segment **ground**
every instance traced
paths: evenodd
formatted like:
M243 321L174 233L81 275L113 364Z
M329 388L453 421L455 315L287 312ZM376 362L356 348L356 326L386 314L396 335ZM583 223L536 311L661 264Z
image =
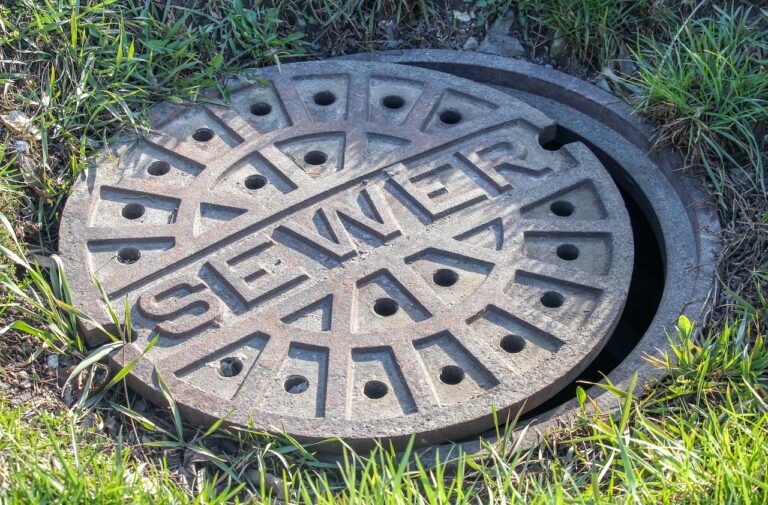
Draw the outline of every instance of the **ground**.
M764 341L768 307L763 290L768 278L768 202L764 169L768 150L768 13L764 6L636 0L485 0L467 1L389 0L162 1L144 0L9 0L0 9L0 210L7 219L1 229L3 303L0 360L0 499L10 502L231 502L235 501L447 503L484 502L579 503L765 503L768 499L768 356ZM122 131L147 128L146 109L161 100L194 100L200 92L242 68L377 49L416 47L473 48L489 30L518 38L523 50L515 55L589 79L623 97L656 126L658 143L676 147L686 159L685 169L702 181L718 203L724 244L712 310L698 321L681 320L672 338L674 354L652 358L667 377L636 396L616 390L617 414L585 414L578 423L552 434L540 446L523 450L513 444L489 445L479 454L451 454L449 460L429 467L383 447L371 454L350 454L342 464L329 464L288 438L251 431L231 433L216 427L208 431L182 422L174 409L154 407L130 392L98 362L109 348L87 349L74 320L83 301L69 299L65 275L55 259L57 222L73 180L100 146Z

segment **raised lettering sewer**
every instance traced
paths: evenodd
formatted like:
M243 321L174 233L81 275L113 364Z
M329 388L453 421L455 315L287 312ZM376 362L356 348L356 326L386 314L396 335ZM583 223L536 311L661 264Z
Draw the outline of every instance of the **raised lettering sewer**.
M158 374L163 377L187 419L208 424L225 415L229 424L286 432L304 442L340 437L361 448L378 439L404 445L413 434L419 446L476 439L498 419L517 416L537 425L569 412L575 379L595 380L637 360L634 353L662 340L679 314L703 307L713 270L698 218L708 215L704 195L699 211L688 206L672 181L668 164L657 162L620 127L588 113L590 98L572 91L582 108L547 95L556 85L537 75L538 86L509 86L519 65L496 57L484 62L451 52L417 52L377 55L373 61L339 60L281 65L230 83L231 105L168 105L154 111L153 133L107 152L78 184L64 211L59 245L77 297L104 325L111 321L91 278L98 277L113 306L131 308L132 342L110 359L116 367L138 358L128 384L159 402ZM677 294L668 292L669 277L698 261L699 269ZM692 244L670 244L665 234L675 229ZM100 341L98 331L86 327L91 344ZM658 180L656 189L643 188L645 178ZM658 207L679 215L669 222ZM646 367L637 367L644 379L653 375ZM141 355L155 337L158 344Z

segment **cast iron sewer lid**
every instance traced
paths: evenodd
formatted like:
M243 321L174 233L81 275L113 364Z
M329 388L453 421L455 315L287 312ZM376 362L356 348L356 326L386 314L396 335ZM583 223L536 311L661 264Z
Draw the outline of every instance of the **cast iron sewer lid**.
M157 400L159 372L185 414L204 423L227 414L230 423L284 431L306 441L339 435L360 446L377 437L401 443L414 433L420 445L475 434L491 427L494 408L501 417L538 406L585 368L610 336L625 304L633 261L630 223L624 204L608 173L585 146L573 143L553 152L543 148L555 124L539 111L492 88L434 71L383 63L311 62L266 69L231 84L231 107L211 105L169 106L159 116L153 134L107 153L77 186L65 209L59 241L77 303L103 322L110 320L91 279L97 277L119 313L128 301L135 340L112 358L115 365L139 358L130 378L131 386ZM140 358L148 343L159 334L157 345Z

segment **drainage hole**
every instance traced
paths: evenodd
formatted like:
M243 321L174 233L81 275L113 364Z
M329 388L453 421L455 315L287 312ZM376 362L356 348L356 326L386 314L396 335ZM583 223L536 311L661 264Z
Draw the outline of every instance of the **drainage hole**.
M240 358L234 357L227 357L220 360L219 365L218 372L221 376L226 377L233 377L237 375L241 372L243 368L243 364Z
M459 277L458 273L454 270L445 268L441 268L436 271L433 275L433 282L437 285L443 287L449 287L454 285L458 281Z
M372 380L365 383L363 390L364 395L371 399L379 399L383 397L387 394L388 390L388 386L384 383L376 380Z
M192 136L195 141L202 142L207 142L213 139L215 133L211 129L207 128L200 128L195 131Z
M145 212L145 208L143 205L136 203L131 203L124 206L121 213L124 218L132 220L140 218Z
M304 157L304 161L308 164L313 165L320 165L324 164L327 160L327 156L324 152L320 151L311 151L306 153Z
M458 123L462 120L462 116L459 112L452 110L446 110L440 113L439 118L442 123L447 124L453 125Z
M563 244L557 247L556 252L557 256L562 259L568 261L572 261L578 258L580 253L578 247L572 244Z
M502 338L500 342L500 346L505 352L510 353L519 353L524 349L526 344L525 340L521 337L517 335L509 334Z
M465 374L462 368L458 366L454 365L447 365L442 368L439 377L440 381L448 385L456 385L460 383L464 378Z
M264 116L268 115L272 111L272 107L269 103L263 102L258 102L250 105L250 110L251 114L258 116Z
M336 101L336 96L332 92L328 91L322 91L314 94L313 99L316 104L322 106L327 106L332 104Z
M564 297L560 293L553 291L547 291L541 296L540 301L545 307L552 308L557 308L563 305Z
M393 95L387 95L382 100L382 105L386 108L394 110L402 108L405 104L405 100L401 96Z
M565 217L570 216L574 213L575 208L573 204L567 201L559 200L552 203L550 207L551 212L558 216Z
M253 190L257 190L262 188L266 186L267 182L266 178L260 175L251 175L245 179L244 184L247 189Z
M126 264L132 264L136 262L140 259L141 254L138 248L131 247L125 247L118 250L117 257L119 263Z
M162 176L166 174L170 171L170 166L168 162L162 161L155 161L149 165L147 170L150 175L157 176Z
M390 298L381 298L376 300L373 307L373 311L378 315L384 317L388 317L394 315L398 311L399 307L398 303L394 300Z
M286 392L293 394L298 394L302 393L307 390L309 386L309 382L307 378L303 376L297 375L292 375L287 378L284 384L284 388Z

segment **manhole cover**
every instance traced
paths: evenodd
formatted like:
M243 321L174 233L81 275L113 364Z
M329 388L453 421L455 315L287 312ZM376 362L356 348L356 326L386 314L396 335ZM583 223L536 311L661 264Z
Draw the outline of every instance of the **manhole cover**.
M208 104L167 108L154 126L157 132L103 157L68 200L59 241L79 303L90 299L94 313L101 297L90 279L97 277L118 313L128 303L135 340L114 358L116 365L137 357L130 384L157 400L157 373L163 376L186 415L206 423L229 413L228 422L287 432L306 441L341 436L362 445L376 437L401 442L416 433L419 445L478 433L492 425L494 409L500 417L535 407L575 377L600 350L617 322L626 299L633 259L630 224L622 199L607 172L585 146L573 143L554 151L543 149L555 126L543 113L494 89L443 73L383 63L311 62L260 71L252 82L233 83L230 108ZM159 334L157 344L142 357L141 352ZM109 322L101 305L96 316Z

